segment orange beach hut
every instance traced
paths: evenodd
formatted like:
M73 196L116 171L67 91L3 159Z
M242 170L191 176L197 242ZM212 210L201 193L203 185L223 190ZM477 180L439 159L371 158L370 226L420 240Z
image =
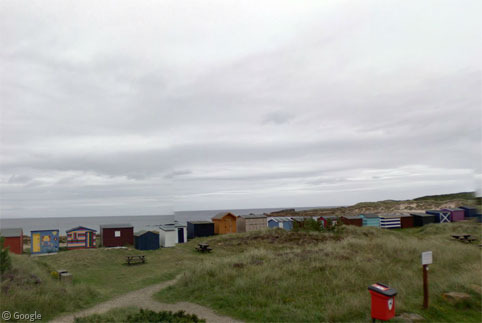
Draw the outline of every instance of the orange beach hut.
M214 224L214 232L215 234L219 234L236 233L236 221L237 217L232 213L228 212L223 212L215 215L212 219L212 220Z

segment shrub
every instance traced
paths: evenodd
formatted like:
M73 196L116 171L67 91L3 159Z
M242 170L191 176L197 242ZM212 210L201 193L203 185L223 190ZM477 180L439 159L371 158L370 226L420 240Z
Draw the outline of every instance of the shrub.
M11 261L10 256L8 250L8 248L4 248L4 237L1 237L0 235L0 273L2 274L11 268Z
M129 308L122 310L112 311L102 315L96 314L90 316L78 318L75 319L75 323L89 323L94 322L98 323L105 322L127 322L132 323L143 322L159 322L182 323L201 323L206 321L198 318L196 315L187 314L183 311L179 311L174 313L170 311L163 311L157 312L150 310L140 309L137 313L129 314L127 313L132 313L133 309Z

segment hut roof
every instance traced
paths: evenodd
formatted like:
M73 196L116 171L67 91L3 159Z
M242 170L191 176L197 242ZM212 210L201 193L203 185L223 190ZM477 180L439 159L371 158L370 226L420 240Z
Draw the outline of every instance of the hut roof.
M441 210L454 211L461 211L464 209L458 208L444 208Z
M231 215L235 217L236 217L233 213L229 212L222 212L217 214L211 219L221 219L225 216L227 215Z
M97 232L96 230L88 228L82 226L78 226L71 229L67 230L66 229L66 233L79 230L85 230L90 231Z
M21 228L7 228L3 229L0 229L0 235L4 237L16 237L21 236L23 232Z
M141 230L139 231L134 233L134 236L141 236L149 232L153 233L158 235L158 233L153 231Z
M269 217L268 220L272 220L276 222L292 222L292 219L289 217Z
M361 216L357 215L353 216L343 216L344 218L349 219L361 219Z
M189 221L186 223L197 224L212 224L212 222L210 221Z
M476 207L470 206L461 206L458 208L462 209L467 210L476 210Z
M435 216L433 214L419 213L410 213L410 215L417 216L431 217Z
M31 230L31 234L33 232L48 232L55 231L59 231L59 229L45 229L41 230Z
M376 214L363 214L359 215L362 216L366 218L378 218L378 215Z
M133 225L129 224L108 224L104 225L100 225L100 229L108 229L125 228L133 228Z
M240 217L247 219L253 219L262 218L266 218L266 216L262 214L250 214L248 215L240 215Z

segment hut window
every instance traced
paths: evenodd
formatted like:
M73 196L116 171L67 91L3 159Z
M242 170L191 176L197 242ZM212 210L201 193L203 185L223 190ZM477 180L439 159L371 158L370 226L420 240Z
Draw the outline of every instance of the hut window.
M120 237L121 235L121 231L115 231L115 237Z

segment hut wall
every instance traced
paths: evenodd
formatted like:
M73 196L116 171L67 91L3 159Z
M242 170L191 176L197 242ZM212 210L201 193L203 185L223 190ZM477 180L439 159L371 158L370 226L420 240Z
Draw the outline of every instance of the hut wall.
M58 252L59 248L59 230L44 230L40 231L31 231L31 253L34 254L53 253Z
M451 213L450 220L453 222L463 221L465 218L463 209L442 209L442 211L447 211Z
M133 231L133 227L128 228L122 227L124 228L101 228L102 243L104 247L113 247L129 245L133 245L134 243Z
M262 230L266 229L267 225L267 219L268 218L265 217L261 218L246 218L244 222L244 226L245 232L255 231Z
M140 235L134 237L135 241L135 249L142 250L154 250L159 249L160 245L160 241L159 234L149 231L148 231Z
M8 247L10 252L18 254L22 254L23 252L23 234L17 237L4 237L4 248Z
M271 228L280 228L282 226L282 222L278 222L272 219L269 219L268 222L268 227Z
M410 228L414 226L414 220L413 216L409 215L404 215L400 217L401 223L401 228Z
M400 217L396 216L380 216L380 228L389 229L397 228L401 228L401 221Z
M476 217L477 213L477 209L473 207L461 206L460 209L464 210L464 217L467 218Z
M173 247L176 245L177 239L177 230L173 230L165 231L161 229L160 232L159 236L160 240L160 246L163 247Z
M233 233L237 232L236 219L236 217L232 215L228 214L223 217L224 218L218 219L213 219L213 221L215 225L215 234L222 234Z
M343 217L341 219L344 224L349 225L362 226L363 224L362 218L361 217L359 218L349 217L351 218Z
M187 237L188 239L192 239L198 237L205 237L214 235L214 223L205 221L207 222L187 222Z

